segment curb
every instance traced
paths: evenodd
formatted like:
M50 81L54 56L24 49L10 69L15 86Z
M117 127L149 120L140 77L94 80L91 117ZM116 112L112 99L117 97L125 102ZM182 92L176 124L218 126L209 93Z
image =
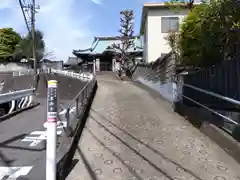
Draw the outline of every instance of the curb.
M206 122L205 121L201 127L200 126L200 131L204 133L206 135L213 141L215 142L222 148L231 156L238 162L240 163L240 155L239 157L240 151L240 143L233 139L233 137L213 124Z
M240 155L239 157L240 151L240 143L232 136L228 133L216 125L220 122L216 121L211 113L204 111L196 107L191 107L180 104L176 104L176 111L177 111L179 115L184 116L184 118L190 122L194 127L198 129L209 138L219 146L227 153L240 163Z
M71 166L73 157L78 146L78 142L80 138L86 123L91 107L93 101L98 87L97 80L92 91L91 95L88 100L86 106L83 111L82 115L78 118L79 120L79 122L77 126L73 136L71 137L63 137L62 146L60 144L59 149L59 153L62 153L62 155L59 159L58 157L57 166L57 180L65 180L65 179L69 173L69 169ZM68 150L61 152L61 147L62 147ZM67 145L67 149L66 147Z

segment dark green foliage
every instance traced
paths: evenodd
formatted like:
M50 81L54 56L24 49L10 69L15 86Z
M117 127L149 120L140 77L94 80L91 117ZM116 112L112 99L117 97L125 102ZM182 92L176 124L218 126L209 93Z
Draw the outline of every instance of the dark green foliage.
M6 60L4 61L10 60L15 50L16 45L20 42L21 38L21 36L11 28L4 28L0 29L0 60Z
M33 49L32 38L30 33L28 33L28 35L21 40L14 54L14 57L17 59L21 59L23 57L28 58L32 58L33 56ZM37 30L35 33L36 48L37 54L36 52L37 60L38 61L43 58L45 50L45 43L43 37L43 33L41 31Z
M239 31L233 31L234 28L240 28L240 5L237 1L227 0L211 0L210 2L203 4L192 9L192 10L184 20L183 24L182 24L179 36L179 46L181 58L181 63L185 65L191 65L200 67L204 67L213 65L222 62L223 60L232 59L236 54L235 49L235 45L240 42L239 39L240 35Z

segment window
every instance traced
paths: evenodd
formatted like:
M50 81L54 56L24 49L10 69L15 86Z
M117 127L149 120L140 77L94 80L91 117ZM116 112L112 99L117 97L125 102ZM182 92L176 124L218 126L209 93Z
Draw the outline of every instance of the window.
M167 33L172 30L178 31L179 27L179 18L177 17L162 17L161 20L161 29L162 33Z

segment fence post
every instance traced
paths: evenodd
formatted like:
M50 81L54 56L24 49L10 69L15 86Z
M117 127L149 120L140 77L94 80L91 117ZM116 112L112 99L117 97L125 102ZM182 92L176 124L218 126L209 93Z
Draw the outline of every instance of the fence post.
M94 58L93 65L93 73L95 76L96 72L96 60Z
M48 88L47 107L47 111L48 109L47 116L47 137L46 156L46 180L56 180L56 151L57 131L57 111L58 113L57 106L57 81L55 80L52 80L48 81Z
M67 123L67 129L69 129L70 119L69 120L70 116L70 109L69 106L66 110L65 119L66 117Z
M79 97L77 97L76 100L76 116L78 119L79 115Z

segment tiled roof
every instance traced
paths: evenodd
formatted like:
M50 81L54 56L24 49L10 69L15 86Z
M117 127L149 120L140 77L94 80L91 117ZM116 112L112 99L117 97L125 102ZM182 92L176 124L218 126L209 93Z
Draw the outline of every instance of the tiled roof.
M85 50L74 50L75 53L85 53L96 54L100 54L102 53L109 47L113 44L117 44L121 43L121 39L120 41L119 37L96 37L94 43L93 42L92 47ZM139 37L134 39L135 45L135 47L129 48L129 50L127 51L132 52L139 51L141 49L143 45L142 46L141 37L140 39Z
M69 57L67 62L63 64L74 65L80 63L82 60L76 57Z

